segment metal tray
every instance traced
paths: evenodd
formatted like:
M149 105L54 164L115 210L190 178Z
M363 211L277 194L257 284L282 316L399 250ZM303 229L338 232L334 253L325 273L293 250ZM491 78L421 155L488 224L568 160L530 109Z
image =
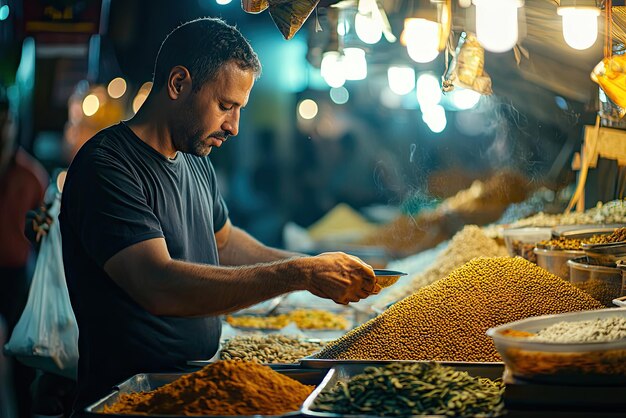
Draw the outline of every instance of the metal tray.
M221 354L224 344L230 339L225 339L220 342L218 350L215 354L211 359L204 359L187 361L187 365L201 368L208 365L216 362L221 359ZM261 363L274 369L278 369L295 368L300 367L300 361L292 363ZM302 338L301 341L306 342L329 342L334 340L332 339L309 338Z
M613 233L615 229L621 228L626 226L626 224L590 224L588 225L566 226L560 226L553 228L552 233L553 237L559 237L573 239L579 239L588 238L594 235L607 235Z
M331 369L335 367L357 367L378 366L393 363L403 363L432 362L427 360L346 360L324 359L318 359L309 357L305 357L299 361L302 367L310 369ZM495 379L501 377L504 369L504 362L447 362L439 361L440 364L456 368L456 369L466 371L473 375L479 374L481 376Z
M332 413L315 411L311 409L314 402L317 397L324 389L332 387L339 381L345 381L358 374L362 373L365 368L372 366L380 366L394 361L360 361L362 362L349 364L348 363L338 364L330 370L322 382L305 401L301 410L302 414L309 417L328 418L359 418L376 417L378 416L358 415L347 415ZM440 364L453 367L459 371L467 371L471 376L478 377L484 377L492 379L502 378L505 366L501 363L468 363L458 362L454 363L446 362L439 362ZM418 415L422 417L443 417L443 415ZM404 361L414 363L416 361Z
M154 390L181 377L188 373L173 373L169 374L155 373L145 373L143 374L137 374L124 382L114 387L112 393L103 398L85 409L85 413L80 415L83 417L99 418L106 417L115 417L124 418L141 417L145 418L146 415L114 414L103 414L104 405L112 405L118 400L120 395L135 392ZM319 385L323 380L328 371L317 369L293 368L276 370L277 372L296 380L306 385ZM175 415L148 415L150 417L172 418L179 417ZM299 415L298 410L281 416L295 416ZM251 416L257 418L263 417L262 415ZM212 416L210 418L219 418L219 416ZM241 418L246 416L238 416Z
M286 369L292 369L297 368L301 365L298 361L297 363L262 363L262 364L277 370ZM217 360L212 359L208 360L200 360L188 361L187 364L188 365L201 368L216 362Z
M621 242L602 244L582 244L583 250L587 256L594 259L603 264L608 264L615 263L620 260L626 260L626 242Z

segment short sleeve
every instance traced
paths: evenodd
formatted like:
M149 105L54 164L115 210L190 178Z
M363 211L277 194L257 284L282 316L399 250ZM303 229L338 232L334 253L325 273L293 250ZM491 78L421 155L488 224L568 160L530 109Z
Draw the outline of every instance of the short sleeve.
M211 189L213 204L213 218L214 232L217 232L222 229L224 225L225 225L229 215L227 206L220 192L215 171L211 163L207 158L211 180Z
M164 236L160 223L147 201L146 195L136 174L124 163L122 158L114 155L109 151L98 150L90 157L81 161L79 167L70 167L63 192L63 220L67 222L89 256L101 267L114 255L125 248L142 241Z

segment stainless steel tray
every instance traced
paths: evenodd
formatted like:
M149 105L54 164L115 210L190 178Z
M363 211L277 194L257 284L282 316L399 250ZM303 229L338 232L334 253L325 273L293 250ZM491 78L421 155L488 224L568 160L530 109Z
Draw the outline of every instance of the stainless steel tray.
M607 235L612 233L616 229L626 226L626 224L591 224L587 225L565 226L560 226L553 228L552 233L553 237L559 237L573 239L579 239L588 238L594 235Z
M311 409L315 400L324 389L333 387L337 382L349 380L351 377L363 372L365 368L372 366L380 366L394 361L362 361L358 363L345 363L335 365L328 373L321 384L314 390L304 403L301 411L303 415L311 417L328 418L378 418L378 416L364 415L348 415L315 411ZM475 377L484 377L492 379L497 379L502 377L504 371L504 367L503 363L467 363L459 362L455 363L445 362L439 362L440 364L453 367L457 370L464 371ZM443 417L443 415L417 415L420 417ZM416 362L414 361L404 361L407 362Z
M301 365L298 361L297 363L264 363L262 364L275 369L292 369L297 368ZM187 365L193 366L201 368L205 366L216 362L218 360L211 359L209 360L201 360L187 361Z
M429 362L431 361L403 360L347 360L321 359L306 357L300 360L300 365L305 368L314 369L329 369L340 366L351 367L359 367L376 366L394 363L404 363ZM459 370L466 371L473 375L478 375L495 379L502 377L504 366L504 362L438 362L438 363L455 368Z
M225 339L220 342L218 350L214 356L210 359L204 359L187 361L187 365L201 368L208 365L220 360L221 358L221 353L223 349L224 345L230 339ZM300 367L300 361L292 363L262 363L265 365L275 369L295 368ZM312 342L316 343L321 342L328 342L333 341L333 339L311 338L302 338L301 341L306 342Z
M141 417L145 418L147 415L105 414L103 412L104 406L114 404L118 400L120 395L136 392L154 390L177 379L187 373L173 373L169 374L153 373L145 373L143 374L138 374L113 388L112 392L97 402L86 408L84 413L81 417L101 418L106 417L117 417L122 418ZM317 369L294 368L289 369L281 369L276 371L282 374L307 385L319 385L323 380L328 371ZM174 418L179 416L173 415L148 415L148 417ZM299 415L298 410L281 416L290 416ZM258 418L263 417L262 415L256 415L252 417ZM211 418L219 418L219 416L212 415Z
M602 264L606 264L615 263L621 260L626 260L626 242L615 242L617 243L597 244L583 244L582 246L584 251L587 256L596 260Z

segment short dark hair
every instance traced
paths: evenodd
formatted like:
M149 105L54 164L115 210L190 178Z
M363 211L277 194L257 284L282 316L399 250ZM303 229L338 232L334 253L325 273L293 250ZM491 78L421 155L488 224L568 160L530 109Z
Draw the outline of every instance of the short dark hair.
M181 65L187 68L191 74L194 92L198 90L207 82L213 80L218 70L229 61L233 61L243 70L252 70L256 77L260 76L261 70L261 65L257 55L249 43L243 36L236 27L229 25L219 18L200 18L180 25L169 34L162 43L158 53L155 65L153 83L157 89L166 83L171 69L177 65Z

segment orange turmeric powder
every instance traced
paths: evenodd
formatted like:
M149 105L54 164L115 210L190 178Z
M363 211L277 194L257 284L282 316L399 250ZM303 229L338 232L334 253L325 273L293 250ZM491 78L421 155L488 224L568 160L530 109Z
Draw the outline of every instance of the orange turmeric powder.
M120 395L118 402L110 406L105 406L103 413L135 414L148 415L152 414L189 415L278 415L298 410L306 398L312 391L314 387L304 385L265 366L256 363L228 360L211 364L196 372L184 376L170 383L152 391Z

